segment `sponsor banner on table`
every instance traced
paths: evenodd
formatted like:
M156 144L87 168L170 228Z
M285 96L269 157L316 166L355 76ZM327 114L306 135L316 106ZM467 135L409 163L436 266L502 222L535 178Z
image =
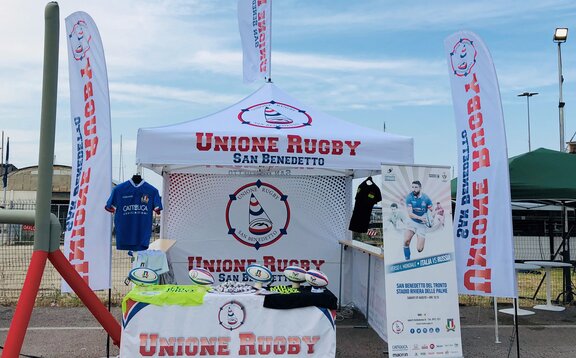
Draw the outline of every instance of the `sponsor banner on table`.
M462 357L460 326L454 245L452 233L450 186L450 167L388 165L382 165L382 212L385 271L387 334L390 357L415 357L421 355L439 355L447 357Z
M517 288L514 267L514 256L509 175L506 138L498 81L493 63L487 47L475 33L462 31L453 34L445 39L444 46L447 55L458 141L458 183L454 223L454 232L459 293L499 297L517 297Z
M237 295L207 294L202 305L185 307L176 305L160 306L131 301L123 313L123 327L120 357L173 356L199 356L220 357L261 356L288 357L334 357L336 352L335 311L314 307L307 307L287 310L263 308L264 295Z
M70 204L66 220L64 252L69 261L84 280L94 291L111 288L111 216L103 209L111 192L111 133L108 82L103 47L97 27L91 17L83 12L75 12L65 19L68 44L68 56L70 83L70 94L72 129L72 166ZM62 292L72 292L66 282L62 280Z

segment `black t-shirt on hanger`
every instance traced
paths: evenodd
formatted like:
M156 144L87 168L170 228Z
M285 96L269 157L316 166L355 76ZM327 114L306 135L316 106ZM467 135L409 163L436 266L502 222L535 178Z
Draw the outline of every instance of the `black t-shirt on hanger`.
M358 186L355 198L355 203L352 216L350 221L349 230L360 233L366 233L368 230L373 206L377 203L382 200L381 192L377 185L373 181L371 177L369 177Z

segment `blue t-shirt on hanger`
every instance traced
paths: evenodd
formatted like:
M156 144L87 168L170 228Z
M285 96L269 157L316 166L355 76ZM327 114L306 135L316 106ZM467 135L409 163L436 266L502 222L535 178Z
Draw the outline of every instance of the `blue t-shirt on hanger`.
M116 233L116 246L118 250L125 250L140 251L148 248L152 231L152 225L153 211L159 214L162 209L161 198L157 189L143 180L137 183L137 184L131 179L116 186L112 191L111 195L106 204L105 209L110 212L114 213L114 221Z

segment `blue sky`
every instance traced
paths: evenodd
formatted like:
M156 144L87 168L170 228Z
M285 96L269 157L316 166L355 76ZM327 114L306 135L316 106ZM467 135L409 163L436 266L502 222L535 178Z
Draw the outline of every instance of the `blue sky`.
M556 0L492 1L401 1L274 0L272 19L272 78L276 85L309 106L373 130L382 131L385 123L388 132L415 137L415 161L420 164L456 165L456 138L447 65L443 47L444 38L459 30L473 31L483 39L492 54L499 80L510 157L528 151L526 99L516 95L525 91L540 92L530 102L532 149L542 147L559 150L558 91L558 50L552 39L555 27L571 27L576 18L576 2ZM105 49L110 89L113 142L113 178L119 179L120 136L122 135L125 180L135 172L136 133L138 129L182 122L215 112L238 101L258 88L262 83L244 84L242 80L242 54L237 24L235 0L97 1L59 1L61 24L59 90L55 155L57 164L71 165L71 140L69 95L64 18L76 10L90 13L99 28ZM40 119L44 15L44 0L4 2L0 19L0 127L10 139L10 162L18 167L37 165ZM565 112L565 137L568 141L576 131L576 26L562 46ZM160 180L156 174L145 172L144 176L153 183Z

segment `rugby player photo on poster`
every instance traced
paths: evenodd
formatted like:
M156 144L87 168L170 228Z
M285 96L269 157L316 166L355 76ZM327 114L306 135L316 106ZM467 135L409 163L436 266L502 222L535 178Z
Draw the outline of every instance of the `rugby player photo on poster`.
M446 215L449 215L451 206L450 195L444 188L449 181L448 171L434 168L416 167L391 167L383 173L382 197L384 240L384 249L393 250L395 260L402 261L417 259L436 254L438 250L442 250L445 245L437 242L442 241L443 236L450 237L450 233L445 232ZM429 248L430 244L434 248Z

